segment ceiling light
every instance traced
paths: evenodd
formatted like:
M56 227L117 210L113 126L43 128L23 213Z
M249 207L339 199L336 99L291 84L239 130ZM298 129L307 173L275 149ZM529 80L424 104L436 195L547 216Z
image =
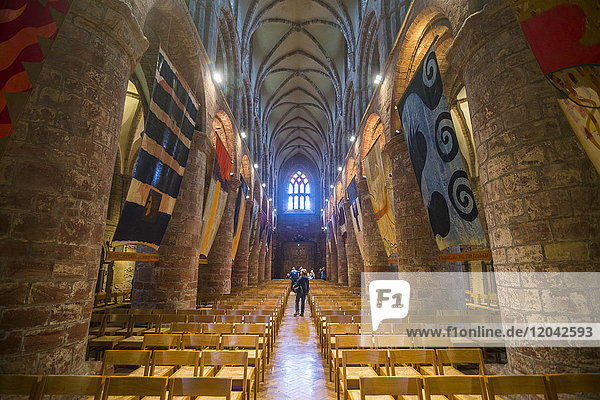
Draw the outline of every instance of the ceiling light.
M266 183L262 183L262 186L263 188L266 187Z
M335 187L332 185L330 185L330 188L333 189Z
M222 81L222 77L220 73L216 72L213 75L213 80L217 83L221 83Z
M259 167L260 166L256 163L254 163L254 167L255 169Z
M270 202L273 200L270 198L267 200Z
M321 208L320 211L323 212L323 208Z
M277 212L277 209L274 209L273 212ZM275 229L274 227L273 230Z
M382 76L381 75L377 75L375 78L374 83L376 84L380 84L382 80Z
M241 134L240 134L243 139L245 139L247 137L246 132L241 132Z
M248 195L247 194L245 198L247 199L250 199L250 196Z
M400 132L400 130L396 129L395 132L397 134L401 133Z
M352 142L355 142L356 138L353 134L350 138L351 143Z
M342 172L340 171L342 171L342 167L340 165L338 168L338 171Z

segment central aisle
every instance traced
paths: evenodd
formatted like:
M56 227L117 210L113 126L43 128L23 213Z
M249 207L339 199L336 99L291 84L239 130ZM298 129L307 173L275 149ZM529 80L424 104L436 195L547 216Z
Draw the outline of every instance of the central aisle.
M329 382L325 364L321 355L314 326L310 314L310 309L307 302L304 317L294 317L295 294L291 293L288 299L285 313L276 342L271 362L266 372L265 380L257 396L262 400L295 399L308 399L313 400L336 399L333 382Z

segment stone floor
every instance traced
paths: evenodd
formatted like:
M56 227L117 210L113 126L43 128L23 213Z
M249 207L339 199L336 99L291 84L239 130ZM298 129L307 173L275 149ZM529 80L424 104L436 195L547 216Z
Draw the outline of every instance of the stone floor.
M329 382L326 366L321 355L308 305L304 317L293 317L294 309L295 295L291 294L288 300L287 306L275 347L272 360L266 372L265 382L261 384L261 389L258 394L258 399L263 400L296 399L308 399L313 400L336 399L333 382Z

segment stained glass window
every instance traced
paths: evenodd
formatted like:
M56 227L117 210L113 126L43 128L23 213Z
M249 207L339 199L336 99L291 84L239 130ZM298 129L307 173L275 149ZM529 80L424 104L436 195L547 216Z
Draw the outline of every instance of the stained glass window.
M293 174L288 185L288 210L310 210L310 187L308 179L302 171L298 171Z

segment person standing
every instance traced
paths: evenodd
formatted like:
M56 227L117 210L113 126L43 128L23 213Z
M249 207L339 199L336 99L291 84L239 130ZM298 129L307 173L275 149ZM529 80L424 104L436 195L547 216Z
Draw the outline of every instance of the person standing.
M294 316L299 316L303 317L305 308L305 299L309 292L309 280L308 275L306 269L302 269L298 280L296 285L296 291L295 308L295 312Z
M314 270L311 270L309 274L309 279L314 279L315 277L315 275Z
M299 271L294 267L292 267L292 269L288 275L288 278L290 278L292 290L293 288L295 283L298 281L299 277Z
M321 268L320 275L320 279L325 280L326 280L326 273L325 268Z

